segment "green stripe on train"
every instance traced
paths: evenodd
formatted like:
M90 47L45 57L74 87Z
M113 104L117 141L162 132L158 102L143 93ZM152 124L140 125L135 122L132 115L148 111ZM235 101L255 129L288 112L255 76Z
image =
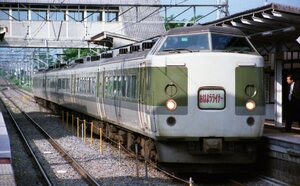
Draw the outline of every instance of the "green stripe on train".
M263 67L237 67L235 70L235 104L236 108L243 109L243 111L238 113L236 109L236 114L240 115L249 114L257 114L259 115L264 114L264 109L257 109L251 112L248 112L245 107L245 105L248 100L252 100L255 101L257 107L261 107L260 108L265 106L264 99L263 75ZM246 86L250 87L249 89L248 96L246 92L248 90Z
M178 106L187 106L188 99L187 86L187 79L188 75L187 68L182 66L173 66L171 67L157 67L149 68L150 71L151 83L149 91L152 92L153 98L153 105L160 106L164 106L167 100L171 98L175 100L176 101ZM171 91L168 90L170 89Z

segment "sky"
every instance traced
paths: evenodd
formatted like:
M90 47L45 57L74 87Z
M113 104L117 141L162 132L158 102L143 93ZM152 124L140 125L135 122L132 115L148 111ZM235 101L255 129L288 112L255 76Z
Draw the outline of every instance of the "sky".
M229 6L229 11L230 15L247 10L259 7L265 5L265 3L275 3L292 6L299 7L300 9L300 0L228 0ZM171 4L169 3L175 4L183 2L183 4L217 4L215 3L219 0L161 0L162 5L163 4ZM196 15L205 15L214 10L215 10L215 8L207 7L200 7L196 9ZM189 20L192 16L193 18L193 11L191 8L190 10L186 12L180 16L175 19L180 20L184 19ZM203 23L215 20L217 18L217 14L215 11L214 13L200 20L199 23ZM173 14L174 16L176 15L185 9L186 8L172 8L167 11L169 16Z

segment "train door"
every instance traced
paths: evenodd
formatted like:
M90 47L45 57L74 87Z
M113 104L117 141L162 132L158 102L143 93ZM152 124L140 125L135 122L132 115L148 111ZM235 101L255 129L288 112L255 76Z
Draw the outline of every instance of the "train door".
M147 109L146 97L147 93L146 88L146 76L147 78L146 63L144 62L140 64L139 73L139 79L138 104L138 112L140 124L143 129L147 129L150 130L149 126L148 128L150 122L149 121L149 115L146 113Z
M75 103L75 97L76 83L76 76L77 75L73 74L71 76L71 103Z
M98 71L97 76L97 108L101 119L103 120L105 116L104 103L104 74L105 74L104 71L102 73Z
M114 104L115 116L118 122L122 121L121 120L121 98L120 94L121 86L121 76L119 75L115 75L113 81L113 86Z
M50 99L48 98L47 89L47 76L44 76L44 85L43 83L44 87L44 90L43 88L44 94L45 99Z

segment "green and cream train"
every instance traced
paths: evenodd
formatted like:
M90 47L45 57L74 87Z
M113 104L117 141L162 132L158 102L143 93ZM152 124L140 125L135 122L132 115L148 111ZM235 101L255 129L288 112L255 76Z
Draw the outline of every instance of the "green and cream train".
M263 59L242 32L233 28L209 26L194 26L190 27L172 29L164 35L141 43L136 43L95 56L78 59L67 65L40 71L33 76L33 91L37 101L54 109L63 108L90 116L94 122L96 127L102 127L107 136L122 143L126 148L131 149L135 143L139 144L139 153L145 157L165 164L198 165L217 165L249 165L256 161L256 146L262 134L264 118L263 65Z

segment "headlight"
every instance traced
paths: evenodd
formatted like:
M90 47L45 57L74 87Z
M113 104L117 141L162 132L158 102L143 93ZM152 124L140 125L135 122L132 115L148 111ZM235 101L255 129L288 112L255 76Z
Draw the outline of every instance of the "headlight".
M177 104L173 99L169 99L168 101L167 99L166 106L169 111L173 111L176 110L177 106Z
M253 100L249 100L247 101L245 106L248 111L252 111L256 108L256 104Z

